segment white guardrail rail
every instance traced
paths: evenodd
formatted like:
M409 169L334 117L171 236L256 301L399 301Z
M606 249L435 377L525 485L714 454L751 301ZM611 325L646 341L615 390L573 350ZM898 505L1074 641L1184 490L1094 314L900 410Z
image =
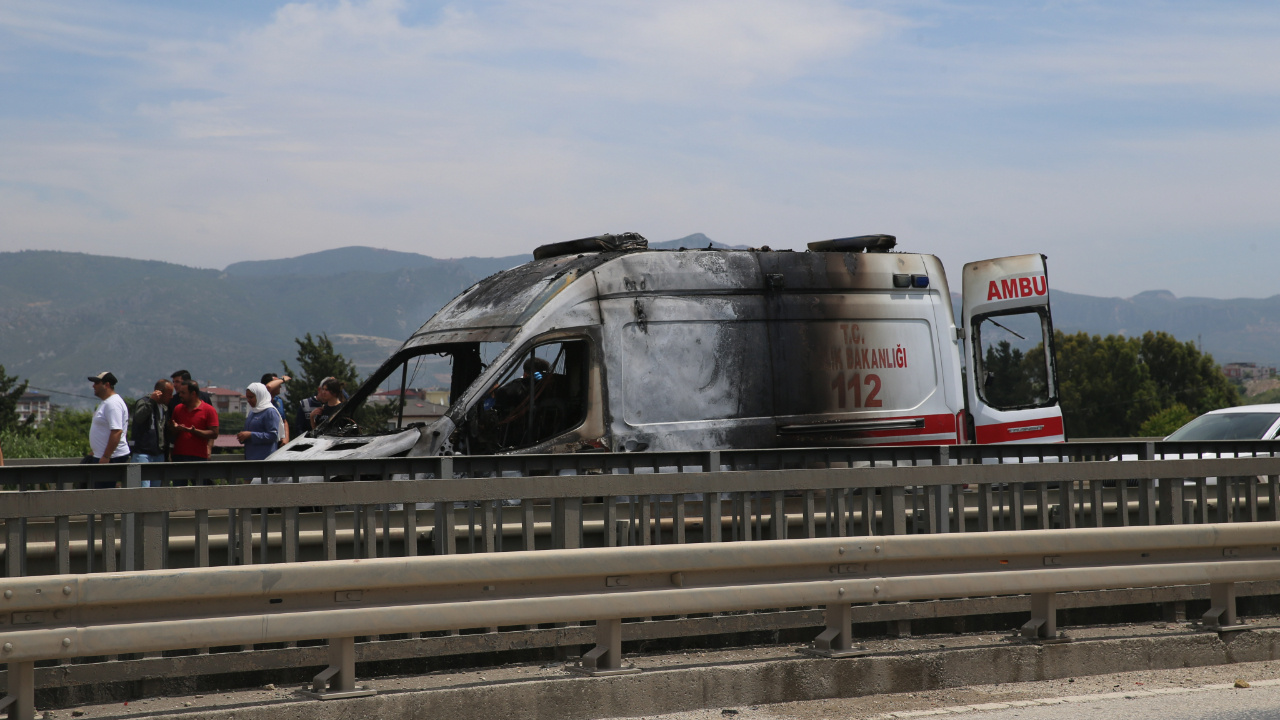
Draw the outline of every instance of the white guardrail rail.
M13 718L33 719L35 661L240 644L329 639L330 667L313 680L314 697L331 698L373 693L355 685L354 640L356 636L464 628L595 621L596 647L584 655L578 670L594 674L633 672L620 656L622 618L824 605L827 627L808 650L833 657L855 654L849 618L851 604L970 597L1027 595L1032 617L1021 630L1027 640L1057 641L1055 592L1209 584L1212 604L1202 621L1206 630L1229 631L1236 625L1234 583L1280 579L1280 522L1005 532L941 536L844 537L760 542L579 549L482 555L387 558L270 565L8 578L0 581L0 660L8 663L9 694L2 702Z

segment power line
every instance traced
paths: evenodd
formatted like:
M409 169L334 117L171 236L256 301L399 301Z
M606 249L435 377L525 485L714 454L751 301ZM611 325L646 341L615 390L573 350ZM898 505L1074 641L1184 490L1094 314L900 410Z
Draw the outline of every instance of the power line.
M27 388L41 391L42 392L51 393L86 399L92 400L96 400L99 398L78 394L32 386L28 384Z

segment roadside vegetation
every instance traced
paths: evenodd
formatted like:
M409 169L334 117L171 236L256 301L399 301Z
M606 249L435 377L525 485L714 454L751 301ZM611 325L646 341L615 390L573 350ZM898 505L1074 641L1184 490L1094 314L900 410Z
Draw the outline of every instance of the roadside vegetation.
M347 393L354 393L361 381L354 363L335 351L332 341L323 333L314 338L309 332L305 337L294 339L298 349L296 358L297 366L296 370L286 362L282 362L283 374L293 378L285 383L286 403L286 415L295 436L308 428L296 428L294 423L301 401L314 395L321 382L328 377L333 377L344 383ZM358 425L366 431L385 429L388 421L396 417L400 406L398 401L382 404L366 403L356 411L355 419Z
M1082 332L1070 335L1056 331L1054 341L1059 393L1068 438L1110 437L1147 437L1167 435L1206 411L1242 404L1240 393L1216 364L1211 355L1201 353L1193 342L1182 342L1165 332L1148 332L1140 337L1090 335ZM1003 348L989 348L985 365L997 368L1008 377L1020 367L1029 386L1042 374L1044 346L1038 346L1023 354Z
M89 453L88 433L93 411L58 409L40 427L20 422L17 407L19 400L28 387L28 383L6 373L4 367L0 364L0 446L6 459L61 457L78 457Z
M1263 404L1280 403L1280 388L1276 388L1245 398L1245 404Z

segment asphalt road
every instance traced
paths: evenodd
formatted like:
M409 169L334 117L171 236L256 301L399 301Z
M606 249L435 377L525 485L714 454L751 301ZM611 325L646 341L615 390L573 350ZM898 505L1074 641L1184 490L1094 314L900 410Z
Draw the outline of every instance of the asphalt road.
M1280 661L1172 670L1148 671L1038 682L954 688L917 693L702 710L658 716L652 720L930 720L949 717L977 720L1280 720ZM1239 680L1250 687L1235 687Z

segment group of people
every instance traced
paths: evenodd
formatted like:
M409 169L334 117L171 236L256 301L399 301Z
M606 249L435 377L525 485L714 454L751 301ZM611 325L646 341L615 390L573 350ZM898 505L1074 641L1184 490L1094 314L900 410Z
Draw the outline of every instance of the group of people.
M208 460L219 433L219 417L210 395L202 390L187 370L179 370L155 383L153 392L135 403L131 413L124 400L115 390L118 380L110 371L88 377L100 402L94 411L89 437L92 454L83 458L82 463L187 462ZM245 460L262 460L290 440L290 426L284 419L284 403L279 393L289 377L267 373L257 382L249 384L245 392L248 409L243 429L235 436L243 446ZM295 432L315 427L334 414L346 396L341 382L333 378L325 378L314 397L302 401Z

